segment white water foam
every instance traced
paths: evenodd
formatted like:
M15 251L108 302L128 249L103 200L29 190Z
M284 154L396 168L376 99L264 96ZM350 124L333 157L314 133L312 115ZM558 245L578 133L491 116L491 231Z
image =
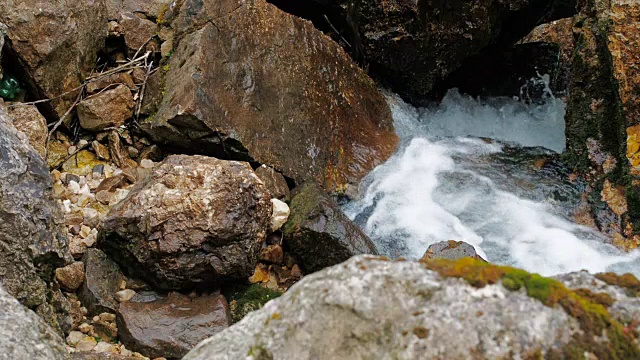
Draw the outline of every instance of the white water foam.
M392 257L420 258L431 243L452 239L464 241L473 245L484 258L495 263L515 266L546 275L552 275L585 269L595 272L605 271L632 272L640 276L640 252L625 254L608 244L601 234L566 219L566 210L546 192L537 188L561 189L564 179L550 180L552 184L531 183L522 190L516 168L505 168L491 161L491 156L502 155L504 145L462 135L484 136L528 146L543 146L558 151L564 150L564 104L554 99L541 106L526 106L513 100L505 99L485 103L451 91L436 109L416 109L404 103L398 97L389 97L396 127L402 142L401 148L389 161L375 169L361 184L362 198L345 206L345 212L369 234L382 253Z

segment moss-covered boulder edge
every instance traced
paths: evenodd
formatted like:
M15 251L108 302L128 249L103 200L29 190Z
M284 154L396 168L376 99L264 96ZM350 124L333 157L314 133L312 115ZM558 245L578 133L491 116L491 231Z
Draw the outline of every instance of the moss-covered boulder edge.
M611 317L609 313L605 307L569 289L556 280L511 267L494 265L470 258L465 258L454 261L439 259L420 260L425 267L438 273L444 277L452 277L464 279L472 286L479 288L492 284L499 284L511 291L524 291L527 295L540 301L545 305L551 307L559 306L568 314L579 322L582 332L577 332L569 343L561 350L552 350L545 358L554 359L584 359L587 352L593 354L600 360L609 359L640 359L640 349L634 344L638 335L635 330L626 328ZM604 340L605 335L608 341Z

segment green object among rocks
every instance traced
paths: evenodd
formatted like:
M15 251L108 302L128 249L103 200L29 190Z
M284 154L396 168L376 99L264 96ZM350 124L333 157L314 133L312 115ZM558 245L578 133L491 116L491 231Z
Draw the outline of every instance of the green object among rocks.
M22 90L18 82L14 77L10 76L5 76L0 82L0 97L6 100L14 100Z

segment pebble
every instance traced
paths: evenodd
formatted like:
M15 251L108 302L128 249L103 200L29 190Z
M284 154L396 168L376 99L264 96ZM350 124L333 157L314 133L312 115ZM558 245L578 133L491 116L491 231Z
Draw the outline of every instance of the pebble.
M81 190L79 183L74 180L70 180L68 184L68 189L74 194L79 194ZM78 180L79 182L79 179Z
M91 233L91 229L89 226L83 225L82 226L80 230L79 235L84 239L88 238Z
M100 178L104 175L105 167L103 164L97 164L99 165L95 165L92 170L92 175L94 179L99 178Z
M90 336L86 336L80 340L76 345L76 349L83 352L88 352L92 350L96 347L97 343L96 339Z
M93 348L93 352L100 353L117 353L117 350L115 346L107 342L103 341L99 343Z
M83 333L86 334L93 330L93 327L87 323L81 323L83 324L79 325L78 330Z
M74 174L64 173L64 177L62 178L65 185L68 185L72 181L74 181L79 184L80 182L80 177Z
M62 177L61 176L61 172L59 170L55 169L52 172L51 170L51 175L54 182L56 182L60 181Z
M101 313L98 317L98 319L107 322L114 322L116 319L116 315L111 313L103 312L105 313Z
M66 213L70 213L71 211L71 207L70 209L71 203L71 201L67 199L63 201L63 206Z
M115 297L118 302L124 302L129 301L132 297L136 295L135 291L130 289L126 289L124 290L118 291L115 295Z
M272 205L271 230L275 231L279 229L286 223L290 214L290 210L288 205L284 202L278 199L271 199Z
M68 148L68 154L70 155L76 152L77 148L75 145L73 145Z
M152 160L148 159L144 159L140 161L140 166L143 168L149 169L154 167L154 163Z
M78 147L81 148L87 145L88 143L88 141L84 139L81 139L78 143Z
M66 340L67 344L74 346L81 340L86 336L81 332L77 331L71 331L67 337Z
M82 284L84 280L84 266L83 262L76 262L61 268L55 269L55 277L65 290L73 291L77 290Z

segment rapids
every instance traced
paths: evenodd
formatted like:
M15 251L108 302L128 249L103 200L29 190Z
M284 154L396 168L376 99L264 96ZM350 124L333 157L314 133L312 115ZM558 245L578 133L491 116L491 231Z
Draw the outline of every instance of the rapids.
M527 105L515 99L503 98L480 101L451 90L437 107L416 109L394 95L387 95L402 144L394 156L367 176L360 185L360 198L345 205L344 210L373 240L382 254L392 257L420 258L430 244L449 239L464 241L473 245L484 258L494 263L519 267L548 276L577 270L631 272L640 276L640 252L624 253L612 246L602 234L574 222L572 217L579 202L582 184L569 181L569 174L559 161L557 154L565 149L563 101L550 97L542 104Z

